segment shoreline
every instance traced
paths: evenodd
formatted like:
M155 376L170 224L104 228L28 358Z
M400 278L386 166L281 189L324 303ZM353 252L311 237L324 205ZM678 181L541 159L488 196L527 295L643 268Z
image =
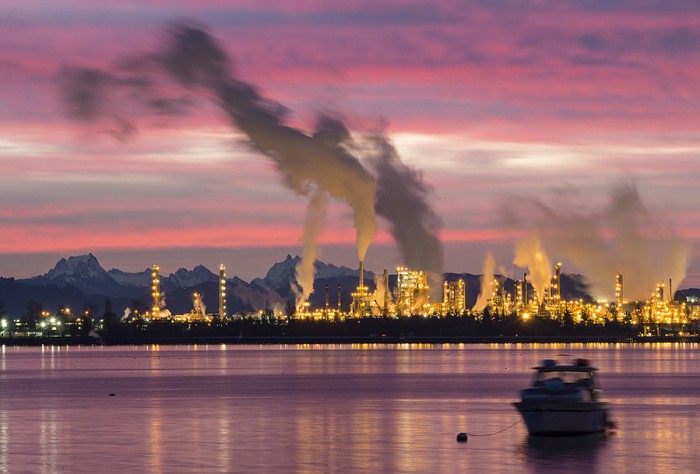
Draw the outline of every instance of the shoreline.
M558 343L597 344L601 343L612 344L684 343L700 343L700 335L686 336L671 335L667 336L613 336L445 336L369 336L365 337L351 336L241 336L173 337L116 337L112 338L74 337L0 338L0 343L3 347L72 346L122 346L145 345L195 345L204 344L221 345L225 344L238 345L286 345L365 344L387 345L406 344L536 344Z

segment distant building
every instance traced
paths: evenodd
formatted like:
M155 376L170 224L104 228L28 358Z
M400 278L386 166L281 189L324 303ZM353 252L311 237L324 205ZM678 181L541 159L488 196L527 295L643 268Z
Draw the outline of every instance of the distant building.
M414 314L424 314L430 310L430 299L426 273L422 271L416 271L400 266L397 270L397 282L395 290L395 295L396 313L401 316L406 316Z
M463 314L466 308L466 286L464 281L461 279L459 280L450 282L446 281L444 282L443 293L442 315L459 315Z

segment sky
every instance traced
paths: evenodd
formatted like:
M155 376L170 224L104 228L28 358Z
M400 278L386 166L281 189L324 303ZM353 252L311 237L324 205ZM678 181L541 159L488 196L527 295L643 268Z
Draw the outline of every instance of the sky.
M586 273L586 261L548 237L561 225L577 235L581 221L603 243L626 231L612 223L620 194L630 197L636 218L628 224L651 243L643 248L656 259L674 255L674 270L653 274L658 280L686 277L677 287L700 287L700 35L700 5L684 1L460 1L402 2L297 0L260 2L215 0L88 2L77 0L9 1L0 6L0 159L3 177L0 193L0 276L26 277L45 273L62 257L93 253L104 267L139 272L157 262L165 273L202 263L212 270L225 263L229 273L247 280L264 275L272 263L301 252L308 197L290 190L276 164L251 146L248 138L213 99L178 90L183 105L177 111L148 111L123 94L111 96L114 117L77 121L65 99L66 76L74 67L118 71L129 59L161 49L165 32L179 21L194 24L208 32L231 58L234 75L286 109L286 124L311 135L319 113L340 117L355 138L381 132L422 187L444 251L444 271L480 273L488 251L494 255L498 272L520 277L524 270L514 263L516 243L531 234L541 235L550 262L562 261L564 272ZM353 214L346 201L331 198L318 240L318 257L325 262L358 268ZM386 220L380 216L365 261L366 268L379 272L406 263ZM653 250L671 239L680 253ZM128 118L130 134L119 134L123 116ZM622 239L610 248L629 248ZM372 172L361 151L355 155Z

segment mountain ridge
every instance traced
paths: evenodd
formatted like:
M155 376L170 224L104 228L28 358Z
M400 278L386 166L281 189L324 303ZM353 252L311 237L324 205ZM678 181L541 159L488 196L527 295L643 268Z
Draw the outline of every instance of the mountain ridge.
M118 314L137 304L150 306L152 269L148 268L140 272L127 272L117 269L104 270L95 256L91 254L61 258L47 273L24 279L0 278L0 299L9 315L20 317L30 302L41 302L49 312L60 306L68 306L78 310L85 305L102 306L109 300ZM255 278L248 282L236 276L227 279L227 312L284 311L285 306L294 300L295 269L301 257L288 255L285 259L272 265L263 278ZM218 307L219 275L199 264L191 269L181 268L168 275L160 275L161 288L165 295L166 306L173 314L187 313L192 307L193 292L201 294L205 306L214 313ZM340 289L340 303L344 309L349 306L352 294L358 283L359 270L317 261L314 288L309 300L313 307L323 307L326 303L335 308L338 304L338 289ZM591 300L583 275L562 274L561 288L562 298ZM480 276L468 273L444 273L445 281L463 279L466 284L467 307L472 307L480 290ZM374 273L365 270L364 280L370 292L374 290ZM511 278L504 278L504 289L512 291L514 283ZM700 295L700 289L680 290L683 295ZM389 274L390 288L396 284L396 275Z
M148 268L140 272L127 272L114 268L105 271L93 253L62 258L44 274L22 279L6 278L0 280L0 298L6 310L16 316L23 314L29 302L40 302L47 298L46 309L51 310L59 306L73 307L102 304L109 300L117 313L121 313L131 306L150 306L152 269ZM227 301L228 310L251 312L274 309L281 312L289 300L294 300L293 285L295 281L295 268L301 257L288 255L285 259L272 265L263 278L256 278L248 282L236 276L227 279L228 288ZM195 291L202 295L204 305L209 308L218 308L219 276L201 264L191 269L181 268L168 275L159 275L166 306L170 311L177 314L189 311L192 306L192 296ZM318 280L354 279L355 285L344 283L348 294L356 285L358 271L318 261L315 264ZM374 275L370 272L365 272L366 280ZM61 294L67 295L61 302Z

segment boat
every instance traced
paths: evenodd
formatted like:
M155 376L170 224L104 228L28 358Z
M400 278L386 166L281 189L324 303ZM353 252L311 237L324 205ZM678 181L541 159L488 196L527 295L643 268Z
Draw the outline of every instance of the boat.
M532 386L520 391L521 401L512 403L521 415L530 435L574 435L604 432L611 424L608 419L608 404L600 400L600 390L597 385L595 374L598 369L591 367L586 359L577 359L571 364L558 364L555 360L546 359L538 366L533 368L536 372Z

